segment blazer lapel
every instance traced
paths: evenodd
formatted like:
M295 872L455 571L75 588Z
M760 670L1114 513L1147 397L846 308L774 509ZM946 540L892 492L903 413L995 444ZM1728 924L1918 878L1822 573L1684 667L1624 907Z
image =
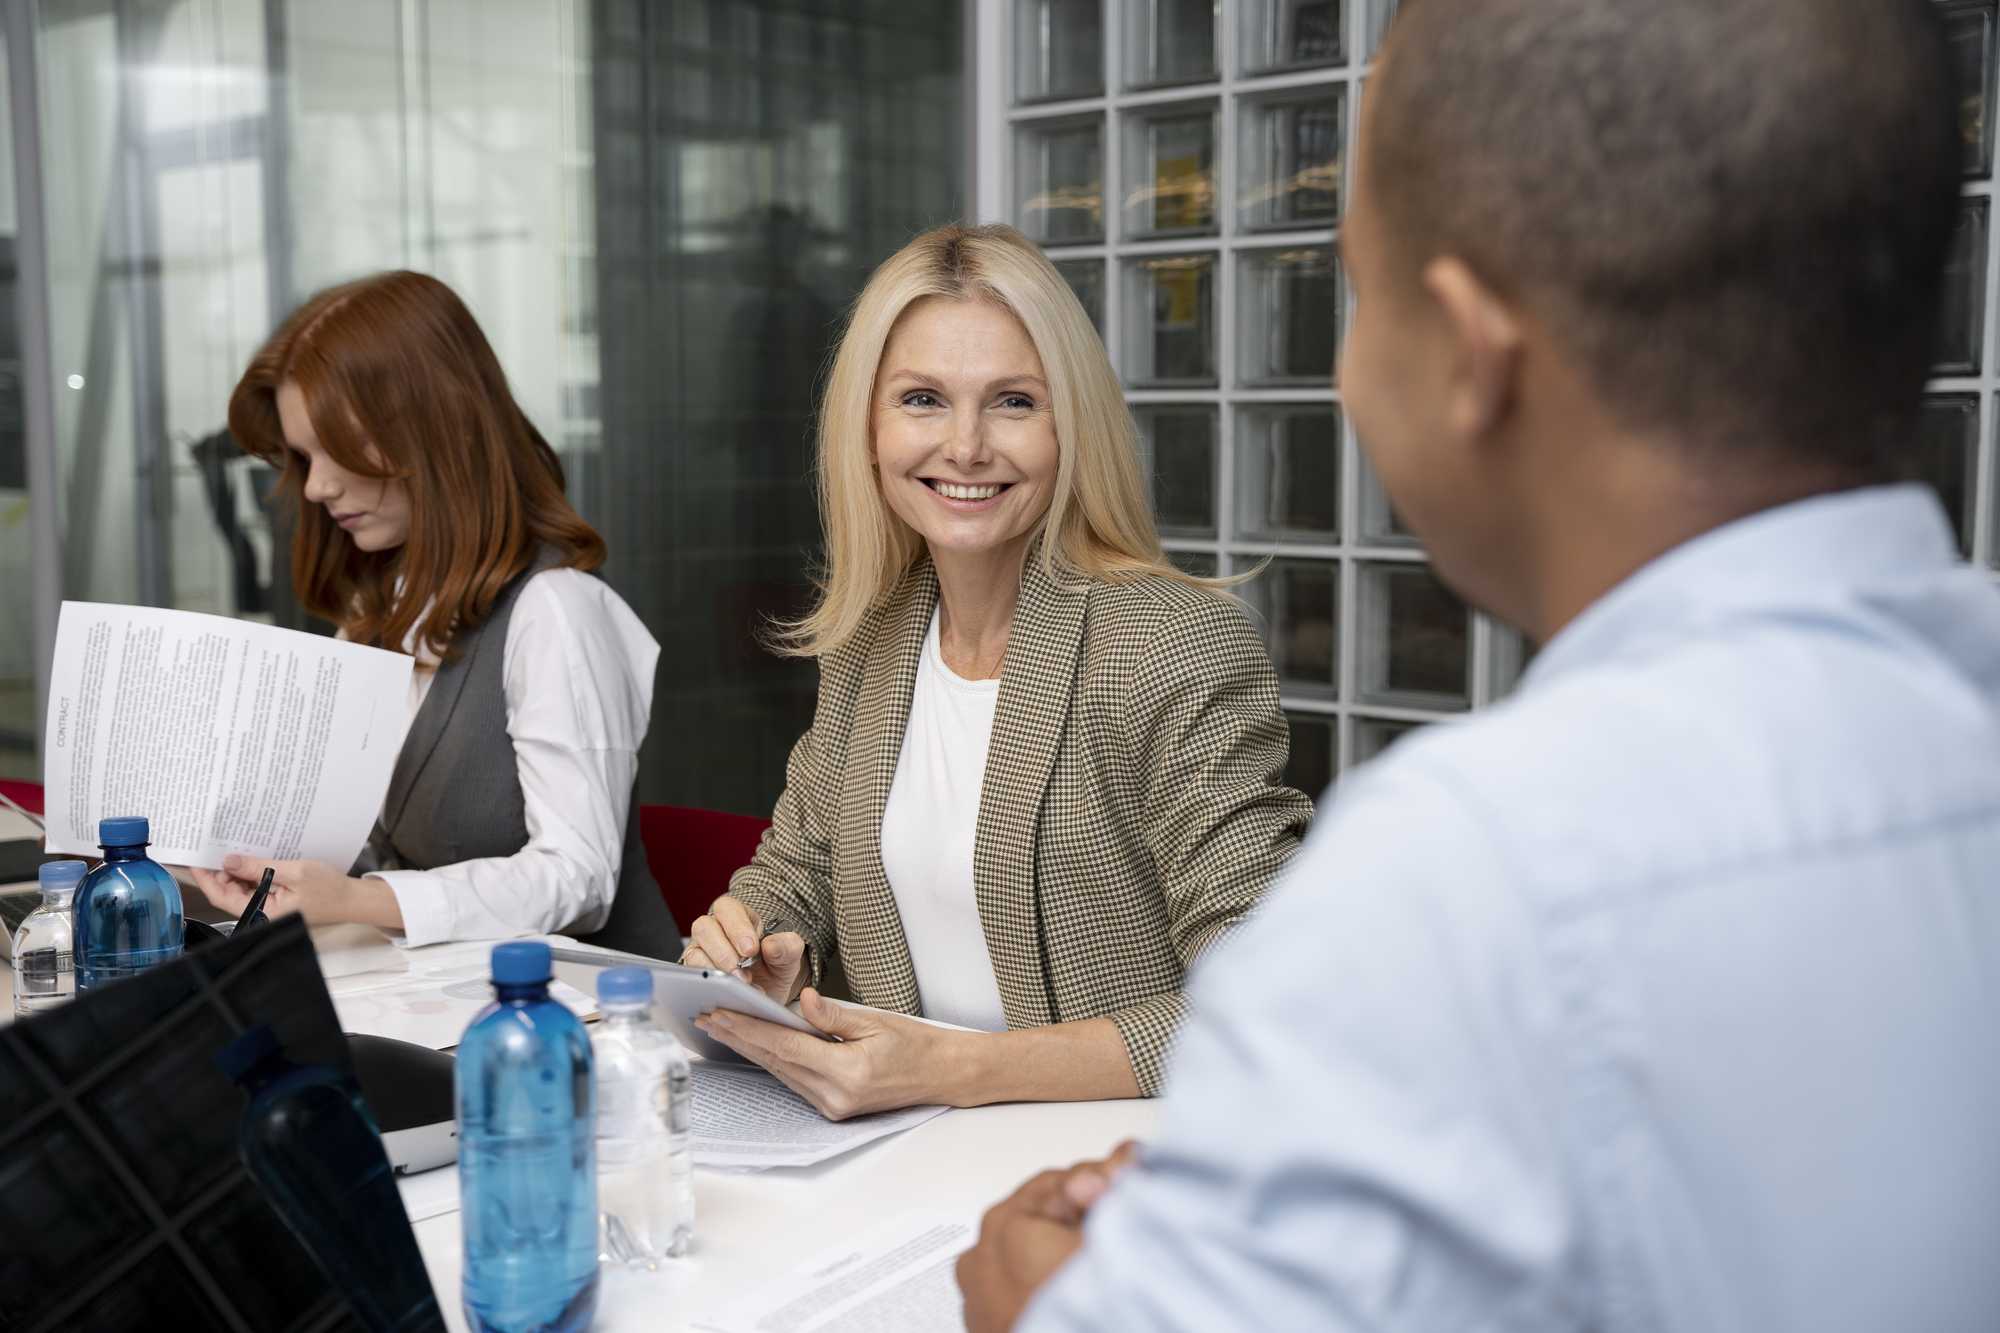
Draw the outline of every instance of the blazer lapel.
M857 999L875 1006L913 1015L920 1011L920 993L900 915L881 860L881 829L906 730L923 643L938 596L935 572L925 559L907 573L884 608L864 673L843 788L834 856L835 919L853 924L855 937L841 941L844 970Z
M1040 815L1048 779L1068 723L1088 602L1083 586L1065 587L1043 570L1039 546L1029 552L1003 669L983 786L974 849L975 894L987 945L1010 1028L1038 1026L1056 1021L1046 974L1036 875Z

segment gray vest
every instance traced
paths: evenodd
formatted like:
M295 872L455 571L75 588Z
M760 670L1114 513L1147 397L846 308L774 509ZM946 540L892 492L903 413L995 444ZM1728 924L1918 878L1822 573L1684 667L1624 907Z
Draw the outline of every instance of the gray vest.
M484 621L453 636L454 656L440 668L408 732L394 768L382 813L352 873L396 869L428 869L473 859L513 856L528 844L523 794L507 724L502 672L508 624L520 590L533 575L558 563L546 550L502 590ZM629 808L620 875L610 915L603 929L586 938L594 944L665 959L680 955L680 935L645 861L635 795Z

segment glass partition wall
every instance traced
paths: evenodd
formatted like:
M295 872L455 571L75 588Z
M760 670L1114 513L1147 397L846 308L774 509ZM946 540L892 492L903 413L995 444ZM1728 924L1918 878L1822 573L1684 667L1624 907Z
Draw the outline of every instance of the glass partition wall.
M1486 705L1512 688L1528 652L1515 634L1468 609L1439 581L1369 470L1331 382L1347 301L1333 243L1343 204L1359 99L1395 0L1008 0L999 39L981 50L981 143L1006 145L1001 191L981 204L1041 242L1097 320L1139 421L1162 532L1174 560L1197 572L1262 572L1241 590L1266 632L1293 727L1292 781L1313 792L1417 727ZM2000 566L2000 540L1994 535L1996 382L1989 330L1991 296L1994 0L1944 2L1964 78L1967 193L1934 386L1909 471L1940 491L1970 558Z
M324 285L390 267L420 268L452 284L482 322L523 406L563 456L573 500L610 540L609 578L664 643L641 798L768 814L790 745L811 715L812 669L764 654L754 631L802 602L819 536L809 473L811 395L843 309L873 265L919 228L963 211L965 56L959 8L876 0L42 0L32 9L47 230L61 596L163 605L307 625L289 593L288 540L265 503L274 475L222 435L228 395L248 357L289 308ZM10 300L0 315L0 575L9 587L0 646L0 777L38 775L28 524ZM0 247L11 246L14 174L0 172ZM11 278L12 248L0 248L0 277Z

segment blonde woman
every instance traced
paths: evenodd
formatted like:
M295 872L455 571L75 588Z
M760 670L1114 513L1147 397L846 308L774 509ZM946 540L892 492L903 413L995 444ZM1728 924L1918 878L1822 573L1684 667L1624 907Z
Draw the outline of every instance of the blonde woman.
M694 927L686 962L734 970L844 1041L834 1045L722 1010L702 1020L710 1034L763 1065L833 1118L905 1105L1129 1097L1158 1091L1188 967L1253 907L1307 830L1311 802L1280 783L1288 736L1268 655L1235 599L1165 562L1146 500L1132 422L1103 349L1077 300L1040 252L1011 228L946 226L921 236L877 269L856 305L822 402L818 464L828 559L816 608L784 633L781 650L820 659L815 723L795 747L771 826L753 860ZM840 1007L816 989L837 967L855 998L887 1014Z

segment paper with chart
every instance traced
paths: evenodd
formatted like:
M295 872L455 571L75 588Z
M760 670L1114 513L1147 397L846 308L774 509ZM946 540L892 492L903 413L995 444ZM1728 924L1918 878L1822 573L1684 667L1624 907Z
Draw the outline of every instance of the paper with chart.
M905 1329L939 1333L964 1329L963 1302L954 1277L956 1260L976 1240L976 1221L946 1214L919 1213L900 1216L863 1233L858 1239L821 1252L779 1283L771 1294L728 1311L696 1315L691 1326L714 1333L899 1333Z
M692 1157L698 1165L741 1169L810 1166L929 1120L949 1109L941 1106L913 1107L836 1122L829 1120L765 1070L696 1059L693 1063Z
M99 818L140 814L151 820L152 857L163 863L218 868L229 851L270 859L319 858L345 871L360 852L377 817L408 722L411 657L305 633L200 613L65 601L59 622L45 735L47 849L53 853L96 854Z

